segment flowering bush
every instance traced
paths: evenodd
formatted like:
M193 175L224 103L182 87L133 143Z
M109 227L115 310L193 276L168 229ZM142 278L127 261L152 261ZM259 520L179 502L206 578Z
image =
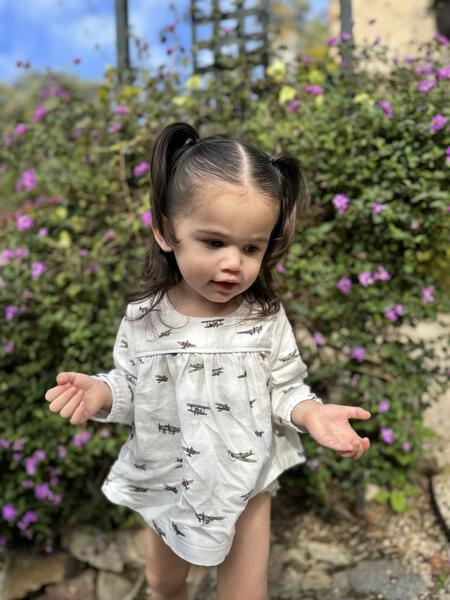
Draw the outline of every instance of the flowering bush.
M322 65L300 59L290 71L280 62L271 65L259 85L259 97L252 92L249 79L234 71L213 78L193 76L182 90L175 75L161 70L152 76L144 73L134 85L118 86L112 69L88 104L81 95L52 81L46 83L34 106L4 122L0 158L0 202L10 210L1 219L3 245L0 251L1 326L0 431L1 546L11 540L34 539L50 548L61 523L90 521L108 528L136 518L104 500L98 489L126 434L122 428L91 423L77 429L50 413L43 397L58 371L98 372L112 368L112 347L125 295L133 289L142 267L151 219L147 194L149 145L156 128L178 119L203 126L203 135L224 131L248 138L270 153L284 149L301 158L310 182L312 206L285 261L276 267L278 286L292 318L303 331L300 344L313 388L327 400L360 405L373 412L373 419L355 426L371 439L372 447L359 463L341 459L304 437L309 457L305 476L309 491L325 498L336 481L351 499L366 481L378 483L396 511L405 509L405 496L411 492L410 474L422 464L422 440L429 434L422 424L423 408L446 386L446 374L439 369L434 345L412 340L404 328L436 317L449 308L444 301L448 286L446 275L449 147L446 94L448 67L441 64L437 43L420 60L394 64L386 74L365 72L365 50L353 66L353 73L342 77L331 55Z

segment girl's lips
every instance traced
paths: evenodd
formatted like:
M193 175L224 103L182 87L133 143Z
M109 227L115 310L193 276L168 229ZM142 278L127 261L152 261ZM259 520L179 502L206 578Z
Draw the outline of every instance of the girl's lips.
M239 283L231 282L222 282L212 281L215 287L222 291L228 292L235 288L238 284Z

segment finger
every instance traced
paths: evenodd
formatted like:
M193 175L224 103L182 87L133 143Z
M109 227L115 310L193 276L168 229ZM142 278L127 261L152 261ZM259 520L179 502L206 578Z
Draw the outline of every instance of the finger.
M73 387L74 386L69 386L64 392L59 394L52 402L51 400L49 407L50 411L55 413L60 412L63 407L67 404L75 394L77 392L77 388Z
M360 407L357 407L347 406L347 418L350 419L366 420L370 418L372 414L368 411Z
M77 408L75 410L71 418L70 419L70 423L74 425L76 425L84 423L88 420L86 415L87 411L85 404L83 399L79 404Z
M67 389L69 388L70 384L69 383L62 386L57 386L48 390L47 391L44 397L48 402L52 402L55 399L63 392Z
M81 401L83 392L82 390L78 390L74 395L65 405L60 411L61 417L66 418L71 418L75 410L79 405Z
M74 372L61 372L56 376L56 380L59 385L63 385L67 383L74 383L76 375L76 373Z

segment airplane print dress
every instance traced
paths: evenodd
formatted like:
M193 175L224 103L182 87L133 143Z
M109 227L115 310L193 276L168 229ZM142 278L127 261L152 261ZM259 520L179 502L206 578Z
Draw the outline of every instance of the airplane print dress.
M175 553L190 563L209 566L220 564L230 551L237 520L250 498L263 490L285 470L306 460L297 429L291 420L291 411L298 402L311 399L321 402L304 382L307 370L300 357L293 332L282 305L277 314L263 319L250 319L252 307L245 301L231 314L218 318L190 317L177 312L165 295L158 306L150 311L150 300L129 304L118 331L113 352L115 369L94 376L110 385L113 399L110 413L100 412L91 418L96 421L125 423L131 426L129 435L102 486L102 491L110 501L137 511ZM132 320L144 313L143 319Z

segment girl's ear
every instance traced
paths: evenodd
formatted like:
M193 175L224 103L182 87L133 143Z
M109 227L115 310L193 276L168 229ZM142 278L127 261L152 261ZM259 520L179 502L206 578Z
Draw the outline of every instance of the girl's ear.
M173 249L167 242L158 229L152 228L153 235L156 242L161 249L162 250L166 252L170 252L174 250Z

